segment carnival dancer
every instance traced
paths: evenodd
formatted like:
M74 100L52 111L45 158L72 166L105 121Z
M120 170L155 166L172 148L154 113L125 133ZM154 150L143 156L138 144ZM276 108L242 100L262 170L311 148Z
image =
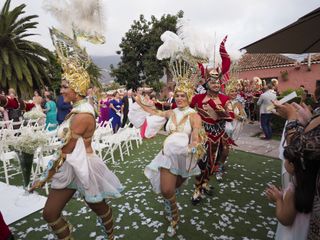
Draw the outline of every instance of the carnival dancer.
M206 84L207 92L203 94L199 94L194 97L190 105L191 107L196 109L200 115L208 138L206 144L206 154L197 162L201 170L201 174L196 177L195 189L191 200L194 205L198 204L204 196L204 194L209 195L213 194L212 188L209 185L210 176L221 169L221 164L217 160L220 144L222 137L225 133L226 121L232 121L233 115L231 105L227 96L220 93L221 89L226 84L229 79L229 72L231 64L231 60L225 48L226 36L221 43L219 49L222 62L222 68L214 68L211 70L207 68L207 72L209 72L209 77ZM228 149L221 148L220 156L225 159L228 153Z
M231 79L226 84L225 93L230 99L228 104L229 112L232 119L231 121L226 121L225 129L225 133L223 135L220 140L219 148L217 156L215 175L218 181L222 181L225 173L227 161L229 154L232 145L236 146L235 142L238 138L243 127L244 122L246 118L246 114L243 106L240 99L238 97L237 89L239 84L238 80Z
M188 177L197 175L201 172L197 164L197 160L204 152L203 138L205 138L205 133L201 129L201 119L194 109L189 107L189 102L194 91L194 85L181 83L176 88L174 94L177 106L174 110L163 111L159 111L145 104L140 97L136 97L136 103L145 111L158 117L158 124L147 124L148 128L153 127L160 130L168 118L168 122L166 128L170 135L164 140L163 148L145 169L145 174L152 184L153 190L157 193L161 193L164 198L165 208L169 216L170 224L167 230L168 235L172 236L176 233L177 225L179 221L178 209L176 199L176 191L185 181ZM131 119L132 116L138 117L143 115L140 114L134 115L132 108L129 117L131 122L135 125L138 119ZM152 122L151 118L146 121ZM186 78L182 81L188 81Z
M62 81L61 90L65 102L73 102L73 108L59 128L58 132L58 136L62 139L63 145L60 151L56 154L57 158L49 162L47 169L38 181L36 181L30 191L42 186L49 180L52 179L51 188L43 212L43 217L48 224L59 239L71 239L72 227L62 215L62 211L77 190L80 193L89 207L96 213L107 235L108 239L114 239L113 228L113 220L111 207L106 203L105 199L120 197L120 193L123 188L119 180L105 165L102 159L97 156L92 148L91 143L95 128L95 113L91 104L85 99L86 93L90 83L90 79L88 73L78 59L72 56L64 57L63 52L56 46L57 52L61 62L64 72L63 76L65 80Z
M230 138L231 137L234 141L238 140L238 139L243 128L244 123L247 118L246 112L245 112L243 104L241 100L242 99L238 97L238 92L239 80L234 79L229 81L226 87L226 93L230 100L231 105L233 113L234 113L234 118L232 122L227 122L230 123L232 127L230 128L231 132L228 132L228 128L226 128L226 131Z
M152 137L161 129L168 119L165 129L169 132L169 136L164 141L162 149L145 169L144 173L150 181L154 191L157 193L161 193L164 199L166 213L169 217L170 224L167 230L168 237L176 234L177 226L180 218L179 216L176 197L176 191L189 177L199 175L200 171L197 162L205 152L204 144L206 140L206 135L201 123L201 118L194 109L190 108L189 104L195 91L195 83L192 79L192 64L189 55L185 56L184 45L176 49L170 48L172 54L166 55L167 51L165 39L172 37L179 38L176 34L168 31L161 35L161 38L165 43L159 47L157 54L159 60L170 57L171 59L169 67L176 85L174 92L174 97L178 108L163 111L157 110L156 107L146 103L141 97L137 97L135 103L129 112L129 121L136 127L146 126L144 137Z
M199 94L194 96L190 105L191 107L196 109L201 117L208 138L206 144L206 154L199 160L198 164L201 170L201 174L196 177L195 190L192 197L192 203L195 205L200 202L204 194L211 195L213 194L212 189L209 185L210 176L214 174L218 170L219 166L216 161L221 139L225 132L226 121L232 121L233 115L229 99L226 95L220 93L221 84L217 73L214 73L207 83L207 92L204 94Z

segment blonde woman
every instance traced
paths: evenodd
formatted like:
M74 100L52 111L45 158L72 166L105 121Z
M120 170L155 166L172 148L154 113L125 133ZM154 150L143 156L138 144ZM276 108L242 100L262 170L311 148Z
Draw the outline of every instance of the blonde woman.
M177 87L174 96L177 104L177 108L173 110L163 111L158 111L153 107L145 103L140 96L137 97L135 107L132 108L129 117L130 121L136 126L140 127L139 123L143 122L138 118L146 118L147 124L146 136L152 137L158 131L159 131L167 120L166 130L171 134L164 140L163 148L145 169L145 175L150 181L153 189L155 193L161 193L164 199L165 206L170 224L167 230L167 234L171 236L175 235L179 220L179 216L176 198L176 191L189 177L199 175L200 170L197 164L197 160L201 154L205 151L202 144L201 129L202 128L200 116L193 109L188 106L192 95L192 91L181 88ZM138 105L151 116L144 115L137 111Z

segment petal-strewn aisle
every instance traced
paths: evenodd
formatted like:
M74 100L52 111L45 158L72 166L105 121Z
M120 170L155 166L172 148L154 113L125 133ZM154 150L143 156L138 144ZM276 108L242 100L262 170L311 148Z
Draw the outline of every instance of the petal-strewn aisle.
M206 198L199 206L193 207L190 201L192 191L193 178L178 196L180 208L183 208L180 227L174 239L271 239L274 235L277 222L274 216L275 209L265 198L262 193L268 183L272 182L279 185L280 160L242 152L232 152L228 164L227 174L222 183L214 182L215 190L215 196ZM124 162L118 161L117 165L108 164L126 187L123 197L112 201L114 211L116 239L142 239L146 240L153 239L168 239L165 235L167 223L164 217L163 207L160 203L163 198L155 196L148 181L143 174L144 167L150 162L161 147L164 137L160 136L150 140L145 140L139 149L134 148L130 156L126 156ZM73 225L75 229L73 236L77 239L104 239L101 227L97 226L96 217L92 212L88 214L89 208L83 206L80 199L74 199L68 205L64 214ZM10 226L17 239L54 239L53 235L47 230L47 226L41 217L41 213L37 212ZM12 179L13 183L22 179Z

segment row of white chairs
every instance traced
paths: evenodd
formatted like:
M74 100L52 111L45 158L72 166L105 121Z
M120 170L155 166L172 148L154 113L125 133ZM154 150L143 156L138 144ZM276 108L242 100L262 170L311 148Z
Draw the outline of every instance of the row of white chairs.
M106 162L110 159L114 164L115 162L114 152L119 148L120 157L121 161L124 161L124 155L130 155L130 150L133 150L133 146L132 141L135 141L137 148L142 144L142 140L139 129L131 128L127 125L123 128L120 128L117 133L114 134L112 129L111 120L102 124L98 124L93 138L92 145L97 154ZM18 129L8 128L0 130L8 132L6 134L17 134L21 131L24 131L26 127L33 129L35 131L44 131L48 138L46 146L39 147L35 152L34 157L35 170L32 168L32 180L34 180L42 174L50 160L54 157L53 155L61 145L61 143L57 136L57 130L50 131L44 130L45 129L38 124L34 123L32 124L28 124ZM5 177L6 183L9 184L9 178L22 172L18 170L10 171L14 173L9 174L9 170L11 165L10 160L14 160L19 161L19 156L15 151L11 151L5 147L5 134L2 133L0 140L1 145L0 150L0 159L3 163L3 170ZM46 193L48 194L48 186L46 183L45 188Z
M44 132L48 138L47 145L49 146L53 144L54 146L54 142L57 141L56 135L56 131L48 131L48 126L45 130L45 125L40 123L39 119L34 120L24 121L19 122L5 121L0 122L0 162L2 162L3 168L0 172L0 174L4 173L6 183L9 184L9 178L21 173L20 168L15 166L11 164L11 159L19 163L19 156L16 151L10 149L7 143L7 139L13 136L17 137L24 131L30 131L30 130L35 132L40 131ZM35 150L35 157L37 152L39 150ZM35 172L32 168L33 174ZM14 126L20 126L16 128Z

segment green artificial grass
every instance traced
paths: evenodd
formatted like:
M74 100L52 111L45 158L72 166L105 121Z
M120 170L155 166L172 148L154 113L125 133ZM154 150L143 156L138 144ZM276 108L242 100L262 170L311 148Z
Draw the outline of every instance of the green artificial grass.
M218 183L213 177L211 182L215 189L214 197L207 197L197 206L193 206L190 201L193 190L194 178L190 179L188 185L182 189L180 195L176 197L180 207L181 222L176 236L170 239L184 239L190 240L209 239L273 239L277 223L274 206L268 202L263 193L268 183L280 184L280 174L281 164L279 160L239 151L232 151L228 162L227 173L222 183ZM116 164L108 163L108 167L114 171L125 187L122 197L110 201L112 206L114 218L116 239L140 240L163 239L169 239L165 234L168 223L164 218L164 211L161 196L154 194L148 181L143 173L144 168L160 150L165 136L159 136L153 139L145 140L139 149L134 145L134 149L129 156L125 156L125 160ZM97 225L95 214L88 208L82 200L80 198L70 200L63 213L75 228L73 235L75 239L105 239L101 227ZM37 240L42 239L54 239L54 235L48 230L46 223L42 219L40 210L10 225L11 230L17 239ZM11 184L18 184L22 179L18 176L11 180Z

